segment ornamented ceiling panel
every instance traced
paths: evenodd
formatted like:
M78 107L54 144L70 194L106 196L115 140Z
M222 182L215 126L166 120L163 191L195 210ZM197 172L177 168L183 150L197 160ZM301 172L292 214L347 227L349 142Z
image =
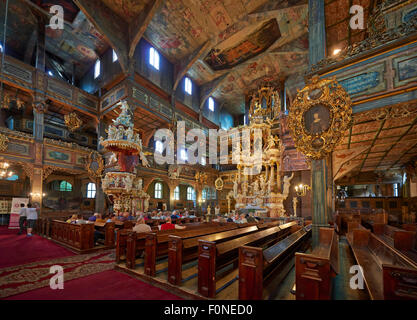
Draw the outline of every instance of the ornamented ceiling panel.
M101 1L121 18L125 20L129 23L135 18L139 16L139 14L143 11L147 4L153 1L151 0L103 0Z
M202 1L180 0L167 0L159 11L154 17L145 33L145 37L161 52L170 60L177 63L189 56L208 40L213 44L209 51L197 60L187 73L197 84L203 85L227 75L212 95L226 103L225 107L233 113L242 113L245 93L255 88L265 77L274 80L286 77L294 73L302 72L308 65L308 39L307 35L308 13L308 0L278 1L258 0L254 1L244 0L206 0Z
M375 172L391 170L399 170L409 161L417 155L417 101L413 103L401 104L390 107L378 109L354 115L354 124L351 130L347 131L341 145L336 148L336 153L341 154L348 153L354 150L362 150L359 154L342 165L339 174L336 175L337 179L341 178L347 175L353 177L362 172L370 171Z

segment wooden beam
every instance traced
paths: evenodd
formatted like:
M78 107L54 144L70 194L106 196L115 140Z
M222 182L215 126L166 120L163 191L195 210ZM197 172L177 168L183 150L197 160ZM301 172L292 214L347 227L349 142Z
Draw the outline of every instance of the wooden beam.
M179 66L178 71L175 78L175 82L173 87L173 91L175 92L181 80L186 74L195 62L200 58L206 54L207 54L208 50L211 48L212 44L210 40L207 40L203 45L198 48L191 54L188 57L185 61L186 61L183 65Z
M202 98L200 102L200 114L202 110L204 105L204 104L211 95L218 89L220 85L223 81L229 74L230 73L226 73L213 81L203 85L201 88L201 93Z
M106 40L116 52L120 64L123 72L127 73L129 69L128 45L129 41L128 36L129 26L123 19L114 19L114 12L105 5L100 0L74 0L75 3L99 32Z
M129 36L130 40L129 51L129 58L133 57L136 47L143 35L152 19L161 6L164 0L154 0L153 2L148 4L145 9L141 13L138 18L134 19L132 23L129 26Z

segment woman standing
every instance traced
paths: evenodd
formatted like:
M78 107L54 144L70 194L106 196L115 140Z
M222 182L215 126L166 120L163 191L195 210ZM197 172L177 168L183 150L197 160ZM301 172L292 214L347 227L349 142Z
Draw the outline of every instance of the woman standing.
M27 219L27 225L28 227L27 232L27 236L30 237L32 236L32 231L36 223L36 221L38 217L37 208L32 208L32 204L30 203L28 203L26 211Z

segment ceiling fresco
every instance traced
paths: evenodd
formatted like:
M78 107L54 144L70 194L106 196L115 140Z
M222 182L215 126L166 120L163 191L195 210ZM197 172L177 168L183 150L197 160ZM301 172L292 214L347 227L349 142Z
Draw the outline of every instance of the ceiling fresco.
M212 94L216 98L232 113L239 114L244 110L244 94L256 88L260 82L266 79L284 79L294 73L299 73L304 71L308 64L308 1L255 1L223 0L198 2L183 0L167 0L160 10L154 17L145 33L145 37L163 54L170 60L175 63L190 55L208 40L213 44L206 54L195 62L188 71L188 75L199 85L205 85L220 79L224 78Z
M46 41L46 51L52 56L60 61L67 75L71 75L73 62L76 66L76 77L82 77L95 61L99 55L105 52L109 46L102 36L86 18L84 14L69 0L63 0L45 1L33 0L32 2L48 12L51 4L63 5L66 19L64 30L54 30L48 27L45 29ZM36 35L35 30L37 29L38 21L34 13L35 9L28 5L22 0L10 0L9 5L6 44L6 51L7 47L23 60L32 38L36 40ZM0 17L2 22L4 18L4 11L2 11ZM0 32L1 39L3 37L3 28ZM30 48L34 51L34 46Z
M105 5L118 15L118 17L125 20L129 23L134 19L139 16L140 13L145 9L146 5L152 2L151 0L139 0L141 1L135 0L101 0Z
M233 114L241 114L244 106L244 95L256 88L259 84L266 80L281 80L303 73L308 64L308 0L165 0L153 16L144 34L145 38L162 54L170 61L179 66L206 45L207 50L195 59L187 71L187 75L202 87L202 92L209 92L213 96ZM53 4L62 5L65 9L65 30L46 29L46 48L51 57L56 57L63 66L67 74L71 75L72 65L76 65L76 77L80 78L93 64L99 55L109 48L109 44L71 0L29 0L45 11ZM11 0L10 3L7 46L18 52L24 52L36 28L37 21L32 12L37 9L31 8L24 0ZM97 12L96 19L104 19L114 26L115 35L121 34L120 41L126 41L126 35L117 28L116 19L122 19L125 25L132 25L151 3L151 0L102 0L103 7L108 9L106 17ZM214 82L215 88L211 89Z
M262 24L261 27L254 32L250 34L240 42L238 44L228 48L217 47L210 50L209 54L204 58L204 62L210 66L212 70L217 71L219 70L230 69L237 65L250 59L265 51L280 37L280 33L276 19L272 19ZM240 32L247 34L244 29Z

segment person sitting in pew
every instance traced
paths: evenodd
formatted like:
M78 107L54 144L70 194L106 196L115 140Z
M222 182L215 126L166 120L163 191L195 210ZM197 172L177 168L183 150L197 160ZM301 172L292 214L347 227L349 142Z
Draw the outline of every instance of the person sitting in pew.
M246 219L244 214L240 214L242 215L238 216L238 218L236 222L237 223L242 223L240 224L247 223L248 223L247 219Z
M94 213L94 215L93 216L89 217L88 221L95 222L97 218L97 217L99 214L98 213Z
M69 223L76 223L77 217L77 215L75 214L71 216L72 217L65 222Z
M247 215L245 217L248 223L256 223L258 222L254 217L249 214L245 214Z
M84 219L82 215L80 214L78 214L77 217L76 223L79 224L86 224L88 221Z
M227 221L228 222L234 222L232 213L231 212L228 216Z
M133 228L132 230L136 232L136 233L140 233L151 232L151 230L152 230L150 226L146 224L144 218L139 218L137 222Z
M101 214L97 213L96 219L95 222L101 223L105 223L107 219L103 218Z
M175 209L172 213L171 218L172 220L177 219L181 218L180 217Z
M105 221L108 222L113 222L117 221L117 216L114 214L110 214L107 220Z
M191 211L191 215L190 213L189 218L196 218L195 211Z
M173 224L171 219L169 216L166 220L166 222L158 226L159 230L166 230L179 229L183 229L187 228L185 226L181 226L177 224Z

